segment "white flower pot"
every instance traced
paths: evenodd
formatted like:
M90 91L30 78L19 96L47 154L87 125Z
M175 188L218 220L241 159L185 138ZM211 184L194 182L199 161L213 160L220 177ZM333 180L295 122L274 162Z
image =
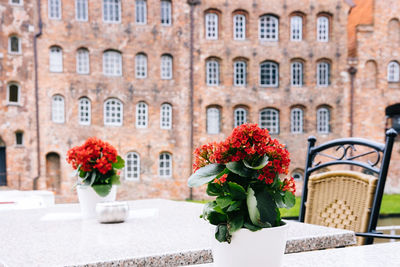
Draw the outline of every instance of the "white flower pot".
M82 217L84 219L91 219L96 217L96 204L98 203L115 201L116 197L116 189L118 188L114 185L108 195L104 197L102 197L97 194L92 187L88 186L77 186L77 189L78 197L80 205Z
M238 231L233 233L231 243L224 242L220 242L213 237L212 251L215 267L243 267L247 266L252 267L278 267L282 266L283 255L285 251L287 236L287 232L288 224L281 225L283 226L268 228L264 228L259 231L253 232L247 229L243 228Z

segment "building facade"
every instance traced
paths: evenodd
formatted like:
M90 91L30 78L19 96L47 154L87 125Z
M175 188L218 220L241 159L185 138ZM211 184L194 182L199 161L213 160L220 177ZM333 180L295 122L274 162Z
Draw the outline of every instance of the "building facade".
M363 105L362 95L350 104L351 81L348 61L351 44L347 29L350 24L349 15L355 17L353 2L340 0L264 1L135 0L68 1L62 0L1 0L0 13L10 21L1 24L0 39L3 45L0 69L2 102L0 159L3 150L7 173L4 179L8 188L54 190L59 202L75 200L75 193L70 190L75 180L69 176L72 170L65 160L68 149L84 142L87 137L96 136L110 142L126 160L118 199L129 199L157 197L179 199L204 197L203 191L198 189L190 190L186 184L191 173L192 153L194 148L206 142L223 140L235 126L248 122L257 123L286 145L291 153L291 175L298 179L300 188L305 164L306 140L309 135L315 135L319 142L346 136L363 121L361 109L357 109L352 126L350 116L351 106ZM22 53L18 56L7 51L11 46L7 41L16 34L22 39ZM374 117L363 131L354 130L354 134L381 140L381 135L373 136L366 134L376 128ZM15 82L19 87L17 105L10 105L9 89ZM371 44L366 41L355 51L360 54ZM13 145L23 132L23 144ZM357 29L357 43L362 35L360 25ZM356 79L355 86L357 92L360 82ZM381 101L390 106L394 101ZM364 79L358 70L357 79ZM353 19L355 26L362 23ZM352 64L357 70L363 67Z

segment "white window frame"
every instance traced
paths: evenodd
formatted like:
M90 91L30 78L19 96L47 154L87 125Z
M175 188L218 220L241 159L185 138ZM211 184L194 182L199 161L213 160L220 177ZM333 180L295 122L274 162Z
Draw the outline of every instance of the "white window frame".
M291 86L294 87L302 87L303 85L303 62L299 61L295 61L291 62Z
M7 85L7 105L21 105L21 92L20 85L18 83L12 82ZM16 86L17 88L17 102L14 101L10 101L10 92L11 86Z
M143 53L138 53L135 57L135 74L136 78L141 79L147 78L147 55Z
M235 128L243 124L247 123L247 110L243 108L236 108L234 111L234 126Z
M172 5L171 1L167 0L161 0L161 6L160 4L161 10L161 25L164 26L171 26L172 24Z
M107 76L122 76L122 54L118 51L112 50L108 50L103 53L103 74Z
M108 23L121 23L121 1L119 0L103 0L102 3L102 10L103 22ZM115 14L116 8L117 10L117 14ZM116 4L115 1L118 1Z
M173 164L172 159L172 154L167 152L164 152L159 155L159 174L160 178L171 178L172 176L173 167L172 164Z
M63 72L63 50L61 47L57 46L52 46L51 48L50 46L49 57L49 68L50 72L54 72L58 73L59 72Z
M206 61L206 80L207 86L218 86L220 83L220 65L218 60L214 59L210 59Z
M279 37L279 20L276 16L270 15L264 15L259 18L259 39L262 41L278 41Z
M52 114L52 120L54 123L58 123L61 124L65 123L65 100L63 96L58 94L52 97L52 111L51 116Z
M329 30L330 32L329 18L326 16L319 16L317 19L317 41L320 42L328 42L329 40Z
M395 61L391 61L388 65L387 72L387 78L388 82L399 82L400 80L400 68L399 63Z
M206 120L207 134L219 134L220 132L220 121L221 117L220 110L216 107L208 107L206 113Z
M303 126L304 116L304 111L300 108L294 108L292 109L291 110L291 121L290 119L291 125L291 133L298 134L299 134L303 133L303 129L304 125Z
M303 25L303 20L302 16L295 15L291 17L290 23L291 27L290 34L291 41L302 41L303 29L302 31Z
M84 48L80 48L77 50L76 59L76 72L79 74L89 74L90 72L90 57L88 49Z
M61 20L62 16L62 1L60 0L48 0L48 15L49 19L56 20ZM52 12L54 11L55 13ZM54 6L55 5L57 6Z
M269 133L272 134L279 134L280 126L279 111L275 109L269 108L268 108L261 110L259 113L259 124L260 128L267 129L268 129Z
M167 103L163 103L160 109L160 128L163 129L169 130L172 129L172 105L171 105Z
M165 54L161 56L161 62L160 71L161 79L165 80L169 80L173 78L173 58L171 55Z
M11 35L10 37L9 35L8 42L8 53L11 54L20 54L22 53L22 49L21 38L19 36L15 35ZM18 51L12 51L12 39L15 38L16 38L18 43Z
M134 152L128 152L126 156L126 165L124 170L125 172L125 180L128 181L140 181L140 156L138 153ZM129 169L130 167L130 171Z
M135 3L135 20L136 24L140 25L144 25L147 24L147 1L145 0L136 0Z
M331 68L330 63L325 61L322 61L317 63L317 86L322 87L328 87L330 84L330 76Z
M299 181L303 180L303 175L302 173L298 171L294 171L292 174L292 178L293 177L295 181ZM295 176L299 176L299 178L295 178Z
M88 0L75 0L75 12L76 16L75 17L77 21L81 21L84 22L88 21Z
M330 111L329 109L325 107L322 107L317 110L317 132L320 134L326 134L330 133Z
M234 40L245 40L246 38L246 16L242 14L235 14L233 17L233 30Z
M234 86L246 86L247 82L247 62L243 60L236 60L234 63Z
M209 12L205 14L205 35L207 40L218 40L219 28L219 17L217 13L211 12Z
M13 0L9 0L9 4L11 5L18 6L22 6L23 4L23 0L19 0L19 3L14 3Z
M148 126L148 106L145 102L141 101L142 102L137 103L136 108L136 128L147 128Z
M260 64L260 86L263 87L279 87L279 66L277 63L270 61L265 61Z
M79 99L78 112L78 121L80 125L90 125L91 123L91 103L90 99L86 97L83 97Z
M109 98L111 99L107 99L104 103L103 111L104 123L105 126L122 126L123 124L123 114L124 116L123 108L123 104L119 99L115 98ZM109 108L109 111L107 111L107 108Z

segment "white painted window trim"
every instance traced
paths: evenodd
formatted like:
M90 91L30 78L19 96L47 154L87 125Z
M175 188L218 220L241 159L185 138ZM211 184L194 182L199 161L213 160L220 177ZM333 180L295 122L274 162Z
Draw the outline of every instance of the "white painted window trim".
M392 61L388 64L387 73L387 78L388 82L399 82L400 80L400 68L399 63L396 62L396 61Z
M296 15L291 17L291 26L290 35L291 41L297 42L298 41L302 41L303 29L303 18L300 16Z
M207 134L219 134L220 132L220 123L221 117L220 110L216 107L208 107L206 113L206 120Z
M246 16L242 14L235 14L233 18L233 30L234 40L245 40L246 38Z
M330 32L329 18L325 16L319 16L317 19L317 41L320 42L328 42L329 40L329 30Z
M62 16L62 1L60 0L48 0L48 15L49 19L54 20L61 20ZM51 12L52 8L52 5L55 4L56 1L58 4L58 10L57 8L56 12L58 16L52 16Z
M9 4L15 6L22 6L24 4L23 0L19 0L19 3L13 3L12 0L9 0Z
M164 152L159 155L159 174L160 178L171 178L172 176L173 167L172 164L173 164L172 159L172 154L167 152ZM169 172L169 174L166 173Z
M138 53L135 57L135 77L139 79L143 79L147 78L147 55L143 53Z
M80 125L90 125L91 123L91 103L90 99L86 97L83 97L79 99L78 114L78 121ZM82 117L82 112L87 113L87 115L83 116ZM87 109L87 110L84 109L88 108Z
M236 108L234 111L234 126L235 128L243 124L247 123L247 110L243 108Z
M328 134L330 131L330 111L328 108L322 107L317 110L317 132L320 134Z
M209 40L218 40L219 29L219 18L218 14L211 12L205 14L205 27L206 39Z
M148 106L145 102L141 101L142 102L137 103L136 108L136 128L147 128L148 126Z
M133 181L137 182L140 181L140 156L138 153L134 152L128 152L126 158L126 166L124 170L125 172L125 180L128 181ZM132 164L131 169L129 172L128 168L130 163ZM136 166L136 172L134 169ZM135 163L136 161L136 165Z
M261 110L259 113L259 124L261 128L263 128L268 129L270 134L279 134L280 126L279 111L275 109L269 108L268 108ZM263 120L263 113L267 113L264 116L269 116L270 118L271 119L266 118ZM269 123L269 127L268 125Z
M238 60L234 62L234 86L240 87L245 86L246 86L247 80L247 65L246 61L242 60ZM237 77L239 76L244 76L242 77Z
M299 181L303 180L303 174L297 171L294 171L291 176L293 177L295 181ZM295 178L296 175L301 177L298 178Z
M328 87L330 84L330 75L331 67L329 62L318 62L317 65L317 86L320 87Z
M20 106L21 104L21 88L19 84L14 82L10 82L12 83L7 84L7 88L6 101L7 105L11 105ZM18 96L17 102L11 101L10 100L10 87L14 85L15 86L17 86L17 98Z
M102 3L102 14L103 22L106 23L112 23L116 24L121 23L121 12L122 14L121 5L121 0L118 0L118 2L115 6L115 3L109 2L115 0L103 0ZM109 9L112 4L113 6L114 4L113 9L118 8L118 19L115 19L115 14L112 15L112 17L106 17L106 4L107 6L107 10L109 14L107 15L110 15L110 13ZM106 3L107 1L107 5Z
M136 0L135 3L135 23L138 25L143 25L147 24L147 1L145 0ZM139 22L139 18L141 19Z
M8 52L9 54L18 55L22 54L22 49L21 38L17 35L10 35L8 38ZM11 41L13 37L17 38L18 42L18 51L16 52L11 50Z
M49 57L49 68L50 72L58 73L63 72L63 50L61 47L57 46L52 46L51 48L50 46Z
M260 64L259 73L259 81L260 87L279 87L279 66L277 63L270 61L266 61ZM269 65L270 71L270 73L272 73L272 69L275 68L275 76L272 76L272 74L269 75L270 82L275 79L275 82L273 83L263 84L262 81L263 81L262 76L262 70L264 66L265 66L266 69ZM268 81L268 78L267 79Z
M173 57L169 55L166 54L161 56L161 64L160 69L161 71L160 76L161 74L161 79L165 80L169 80L173 78Z
M88 0L75 0L75 17L77 21L86 22L88 21ZM78 9L79 5L78 2L83 2L84 10L83 9L84 13L82 14L84 17L85 18L80 18L79 15L80 14Z
M63 96L61 95L54 95L52 98L52 111L51 116L52 114L52 120L54 123L58 123L61 124L65 123L65 100Z
M88 49L84 48L81 48L77 50L76 57L76 72L79 74L89 74L90 72L90 57Z
M123 114L124 116L123 108L123 104L119 99L115 98L112 98L108 99L104 102L103 111L104 125L107 126L122 126L123 124ZM118 121L112 122L111 109L110 112L110 116L107 116L107 109L106 109L108 104L112 105L111 101L115 101L114 105L115 107L119 106L120 108L120 121ZM117 114L117 111L114 111L114 114ZM108 118L111 121L107 122ZM117 116L113 116L116 118L117 118Z
M277 42L279 38L279 19L276 17L272 15L264 15L259 18L259 40L264 41L270 41ZM267 20L271 21L275 25L266 25L267 21ZM275 27L275 34L270 34L272 33L267 34L268 31L272 31ZM265 19L264 26L263 28L263 22Z
M167 103L163 103L160 110L160 128L163 129L169 130L172 129L172 105L171 105Z
M298 134L304 133L303 132L303 123L304 117L303 110L299 108L293 108L291 111L291 133Z
M293 61L295 62L291 62L291 86L294 87L302 87L303 85L303 63L299 61Z
M103 74L106 76L115 77L122 76L122 54L118 51L112 50L108 50L103 53ZM108 64L112 63L112 65L109 65L109 68L107 68L107 60L109 60Z
M171 26L172 24L172 5L171 1L167 0L161 0L161 6L160 4L161 10L161 25L164 26Z
M218 86L220 83L220 65L218 61L214 59L210 59L206 61L206 80L207 86Z

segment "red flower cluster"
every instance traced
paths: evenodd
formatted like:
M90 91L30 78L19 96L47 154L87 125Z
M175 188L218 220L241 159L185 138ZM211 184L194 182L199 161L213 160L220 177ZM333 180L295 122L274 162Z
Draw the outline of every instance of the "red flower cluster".
M285 179L283 182L283 186L282 190L284 191L288 191L293 193L294 195L296 191L294 178L292 177L289 179Z
M225 183L228 176L227 174L223 174L219 179L215 178L217 179L214 179L213 183L216 183L221 185Z
M80 165L80 169L85 172L91 172L97 169L100 173L105 174L112 169L112 163L117 162L117 151L112 145L97 138L93 137L88 139L82 146L77 146L71 149L67 153L67 162L71 164L74 169L77 169Z
M263 169L259 170L259 175L258 179L264 181L270 185L279 174L287 174L290 161L289 157L289 153L286 148L275 139L271 138L267 129L262 129L257 126L257 124L244 124L235 128L232 133L225 141L218 143L210 143L197 148L194 153L195 157L195 162L193 166L194 171L208 164L217 163L223 164L234 161L246 160L246 161L251 163L256 162L267 154L269 162Z

